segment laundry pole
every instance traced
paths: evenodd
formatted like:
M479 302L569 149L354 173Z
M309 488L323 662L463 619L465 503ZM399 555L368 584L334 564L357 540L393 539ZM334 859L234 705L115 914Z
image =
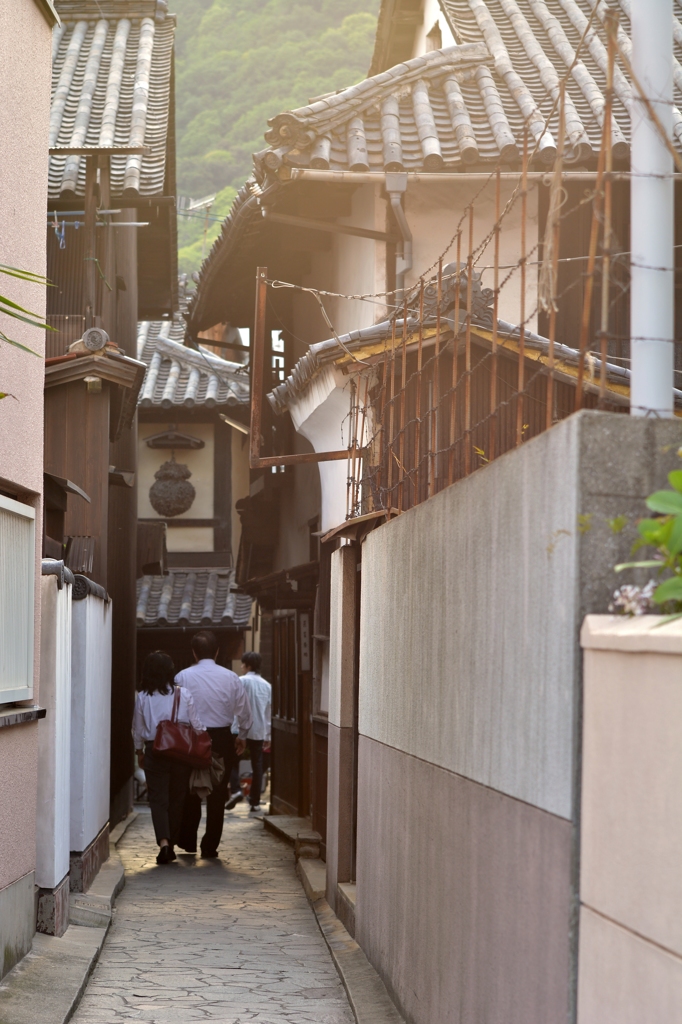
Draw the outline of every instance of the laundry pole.
M633 81L631 116L631 371L631 415L671 417L673 413L674 323L674 201L673 160L659 129L655 125ZM672 137L673 66L672 0L631 0L632 69L668 138Z

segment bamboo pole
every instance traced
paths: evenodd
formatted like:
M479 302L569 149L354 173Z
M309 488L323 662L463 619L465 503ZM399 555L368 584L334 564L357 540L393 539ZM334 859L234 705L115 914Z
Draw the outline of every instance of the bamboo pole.
M393 488L393 448L394 436L393 432L394 420L394 396L395 374L395 352L396 330L396 321L394 316L392 324L390 371L389 425L387 448L387 459L388 463L387 474L387 508L391 508L393 504L392 492Z
M581 322L578 368L576 384L575 403L575 412L582 408L584 368L588 338L594 282L594 277L602 201L601 189L602 189L607 134L611 134L609 123L604 119L602 138L598 161L597 176L592 207L592 217L591 228Z
M407 301L405 297L403 312L402 346L401 357L401 392L400 415L399 444L399 483L398 506L399 512L403 511L404 488L405 484L404 475L405 425L406 375L407 319Z
M440 382L439 377L440 359L441 321L442 297L442 258L438 261L437 290L436 327L434 360L433 383L432 423L431 438L431 477L432 494L436 489L436 482L438 475L438 416L440 400Z
M497 352L498 338L499 271L500 240L501 190L500 169L498 165L496 176L494 252L493 311L491 372L490 381L490 408L488 450L487 456L490 462L496 457L497 407L497 388L498 356Z
M547 383L546 402L546 429L550 428L554 421L554 388L556 324L560 242L561 230L561 204L556 194L553 198L555 203L554 215L552 253L552 265L553 293L550 314ZM560 194L563 190L562 179L562 173L565 127L565 84L562 83L560 91L559 120L559 127L554 187L559 189Z
M414 495L416 504L420 501L421 463L421 401L422 379L423 335L424 303L424 281L421 277L420 282L419 308L418 343L415 406L415 451L414 460L415 474Z
M469 212L469 253L467 259L467 312L465 342L465 378L464 415L465 475L469 474L471 470L471 333L473 279L473 247L474 225L474 208L472 203Z
M521 195L521 239L520 276L520 311L518 372L517 389L516 446L521 445L523 438L524 398L523 393L525 386L525 314L526 268L527 200L528 146L528 130L527 125L524 129Z
M609 131L605 140L604 228L603 233L603 243L600 330L600 389L598 407L604 409L606 402L606 385L607 381L606 366L608 355L609 318L610 308L610 270L612 243L612 183L610 175L612 170L612 135ZM613 77L615 57L615 25L612 18L607 23L608 61L607 68L605 120L610 125L612 118L613 96Z

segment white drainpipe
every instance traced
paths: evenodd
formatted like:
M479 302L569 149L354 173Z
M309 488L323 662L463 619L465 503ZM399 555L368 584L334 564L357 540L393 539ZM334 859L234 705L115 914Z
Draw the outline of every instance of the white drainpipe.
M673 415L674 317L674 191L672 157L645 107L633 82L633 99L631 113L631 247L631 415L669 417ZM670 139L672 135L673 67L672 0L631 0L632 69Z

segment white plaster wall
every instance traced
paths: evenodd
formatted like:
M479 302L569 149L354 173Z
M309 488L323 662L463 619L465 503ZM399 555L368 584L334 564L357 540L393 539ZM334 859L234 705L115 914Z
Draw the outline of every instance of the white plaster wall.
M41 623L41 701L48 714L38 723L38 794L36 836L36 884L44 888L55 888L69 872L70 837L71 659L72 606L71 584L64 584L60 591L56 575L41 577L42 618Z
M423 20L416 34L412 53L413 57L420 56L432 48L426 43L426 37L437 21L441 30L443 47L454 45L455 41L440 7L439 0L424 0L423 9Z
M109 815L111 686L111 627L112 605L90 594L84 599L73 603L72 652L71 784L70 851L83 852L107 822Z
M437 260L455 234L467 206L475 196L474 213L474 250L490 232L495 222L495 183L488 184L480 194L481 182L450 182L408 185L404 208L413 236L413 269L406 277L408 286L417 285L420 278ZM504 220L500 236L500 265L506 267L515 265L521 255L521 202L518 198ZM515 324L520 323L521 278L518 268L502 287L499 299L499 318ZM537 301L537 266L531 265L527 269L525 296L525 318L534 313L527 322L528 330L537 331L537 316L534 312ZM530 252L538 241L537 189L531 185L528 197L526 252ZM482 269L482 287L493 287L494 244L492 240L477 258L476 268L479 273ZM469 218L467 213L461 224L461 262L465 265L469 247ZM503 181L501 189L501 207L503 211L516 182ZM443 264L456 263L456 241L444 256ZM500 272L500 282L511 272L508 268ZM537 252L529 260L537 260ZM428 274L434 276L438 267Z
M295 429L309 440L315 451L332 451L346 447L348 443L348 416L350 408L350 379L337 370L325 368L311 383L304 393L290 405L290 412ZM319 463L321 491L321 530L326 531L344 522L346 517L348 460Z
M364 735L565 818L571 818L573 691L576 668L576 624L579 419L573 417L370 534L363 546L362 570L359 731Z
M329 251L314 253L311 271L304 279L304 285L344 294L365 294L385 291L386 259L384 243L347 235L333 234ZM385 315L386 308L382 298L375 301L349 300L325 295L323 302L337 333L344 333L370 325ZM297 292L293 296L294 333L301 343L296 350L297 358L304 354L306 346L329 338L331 334L312 296ZM338 218L337 222L386 232L386 201L380 197L380 185L364 185L357 188L352 197L351 216Z

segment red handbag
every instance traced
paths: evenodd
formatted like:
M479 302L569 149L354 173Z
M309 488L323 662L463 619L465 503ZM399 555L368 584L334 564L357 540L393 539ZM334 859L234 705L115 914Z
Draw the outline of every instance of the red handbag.
M153 747L153 752L198 768L210 768L212 760L212 748L211 739L207 731L197 732L191 724L177 721L180 699L180 687L175 686L175 691L171 719L159 721Z

